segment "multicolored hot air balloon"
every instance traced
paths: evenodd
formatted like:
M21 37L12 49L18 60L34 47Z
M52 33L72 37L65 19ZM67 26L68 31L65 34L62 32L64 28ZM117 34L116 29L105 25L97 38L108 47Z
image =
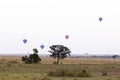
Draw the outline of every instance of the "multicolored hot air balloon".
M27 43L27 39L23 39L23 43L26 44Z
M40 48L43 49L44 49L45 46L44 45L40 45Z
M65 35L65 38L68 39L69 37L69 35Z
M102 17L99 17L99 18L100 23L103 19Z

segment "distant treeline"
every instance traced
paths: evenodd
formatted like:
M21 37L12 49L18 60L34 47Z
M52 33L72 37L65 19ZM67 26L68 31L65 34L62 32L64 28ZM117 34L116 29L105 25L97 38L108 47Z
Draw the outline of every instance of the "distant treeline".
M99 58L112 59L120 59L120 55L101 55L103 56L96 55L92 55L88 56L84 55L71 55L73 56L69 56L69 58Z
M120 59L120 55L83 55L78 54L74 55L68 56L68 58L99 58L112 59L113 58ZM26 54L0 54L1 58L3 56L8 56L8 57L12 56L15 57L13 56L20 57L24 55ZM45 54L46 55L42 54L39 56L44 57L49 57L49 55Z

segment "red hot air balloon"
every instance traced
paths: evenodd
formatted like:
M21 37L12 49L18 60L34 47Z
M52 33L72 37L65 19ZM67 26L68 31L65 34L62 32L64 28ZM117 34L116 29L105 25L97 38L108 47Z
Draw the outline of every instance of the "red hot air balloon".
M69 35L65 35L65 38L68 39L69 37Z

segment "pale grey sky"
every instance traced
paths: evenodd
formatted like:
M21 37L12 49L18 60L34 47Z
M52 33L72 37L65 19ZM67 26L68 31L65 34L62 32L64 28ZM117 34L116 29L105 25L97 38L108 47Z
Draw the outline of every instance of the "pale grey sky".
M9 53L17 53L15 54L31 52L33 48L37 48L39 51L39 53L48 54L49 46L55 44L62 44L68 47L73 52L70 54L82 54L86 53L93 54L120 54L120 1L118 0L0 0L0 53L8 54ZM25 45L22 41L24 38L29 40L28 41ZM40 47L41 43L45 45L45 48L42 50ZM68 40L66 40L64 36L67 34L70 36ZM98 21L99 16L103 18L102 22Z

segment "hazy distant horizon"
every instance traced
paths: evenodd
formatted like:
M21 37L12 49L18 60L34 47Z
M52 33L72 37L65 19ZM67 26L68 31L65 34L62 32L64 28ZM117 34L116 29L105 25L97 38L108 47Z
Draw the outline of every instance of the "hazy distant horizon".
M86 54L88 55L84 54L69 54L71 55L67 57L73 57L77 56L75 57L82 56L92 56L90 57L95 56L112 56L117 54L95 54L97 55L93 54ZM29 54L34 54L32 53L27 54L23 53L12 53L6 54L0 53L0 57L5 56L16 56L20 57L25 56L29 56ZM38 53L39 56L42 57L50 57L48 56L52 54L42 54ZM120 56L119 54L118 56Z
M70 54L84 54L86 53L94 55L110 55L115 54L120 55L120 21L119 22L120 16L120 7L119 0L111 0L107 1L103 0L39 0L2 0L4 1L0 1L0 47L0 53L9 54L14 53L18 54L19 53L32 53L32 48L37 48L39 52L39 53L46 54L51 54L47 51L49 50L49 46L59 44L66 46L70 49L72 53ZM23 43L23 39L27 39L27 43L25 44ZM40 45L45 45L44 49L40 49ZM65 35L69 35L70 37L66 40ZM99 18L100 17L104 18L103 19L100 23Z

